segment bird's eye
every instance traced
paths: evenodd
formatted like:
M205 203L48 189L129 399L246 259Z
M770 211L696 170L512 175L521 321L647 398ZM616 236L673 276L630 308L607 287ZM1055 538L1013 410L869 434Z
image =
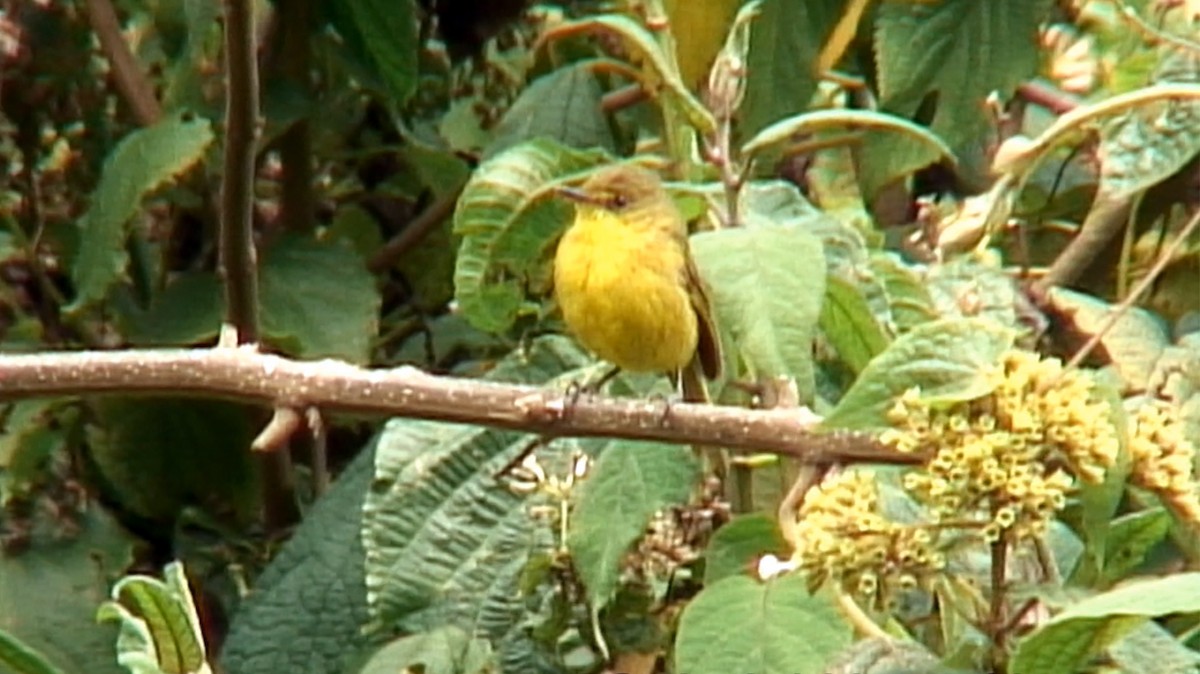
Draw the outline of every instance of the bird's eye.
M613 194L608 201L612 209L621 209L628 205L628 201L627 197L621 194Z

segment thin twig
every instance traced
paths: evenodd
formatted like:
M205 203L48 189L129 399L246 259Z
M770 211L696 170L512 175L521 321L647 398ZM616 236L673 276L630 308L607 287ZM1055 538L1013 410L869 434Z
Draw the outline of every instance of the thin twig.
M1171 261L1179 250L1200 224L1200 208L1179 233L1179 234L1166 248L1146 275L1142 278L1125 299L1110 312L1103 323L1089 339L1072 357L1064 367L1064 371L1077 367L1091 352L1111 329L1150 287Z
M237 329L239 343L256 343L259 338L258 292L252 214L252 204L259 103L258 80L251 0L226 0L225 41L227 70L226 115L226 131L219 236L220 263L227 305L227 322Z
M999 538L991 544L991 552L990 607L987 630L992 642L991 645L992 671L1003 671L1005 631L1004 630L1006 622L1005 608L1007 585L1007 564L1009 544L1006 530L1001 530Z
M110 0L87 0L86 4L92 29L96 34L102 50L110 62L117 87L130 107L138 123L143 126L150 126L161 118L162 110L151 83L141 69L128 44L124 39L116 12Z
M901 453L867 433L817 430L806 416L789 409L756 410L729 406L672 402L665 414L662 401L572 395L565 390L431 375L411 367L371 371L339 361L298 361L248 348L217 347L206 349L95 351L0 355L0 401L30 398L102 394L213 397L269 406L379 416L396 416L482 425L559 437L610 437L684 444L712 444L743 452L763 452L795 457L807 462L832 463L872 462L914 465L926 459L924 455Z
M404 229L391 239L371 257L367 265L371 273L380 273L391 267L400 257L413 248L448 217L452 214L463 187L459 187L435 201L410 222Z

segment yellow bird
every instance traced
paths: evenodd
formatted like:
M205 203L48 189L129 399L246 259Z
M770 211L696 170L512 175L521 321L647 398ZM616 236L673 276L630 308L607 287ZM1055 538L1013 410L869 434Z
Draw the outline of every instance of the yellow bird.
M706 396L701 373L710 380L721 376L720 346L705 286L698 273L689 250L686 223L655 173L624 163L599 170L577 189L562 189L560 194L576 202L576 217L559 244L554 263L554 291L568 328L585 348L626 371L668 373L682 378L684 400L703 400Z

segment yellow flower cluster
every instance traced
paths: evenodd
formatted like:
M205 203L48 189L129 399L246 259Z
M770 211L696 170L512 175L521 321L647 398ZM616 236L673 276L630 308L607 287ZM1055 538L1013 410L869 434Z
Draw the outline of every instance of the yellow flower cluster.
M1178 518L1195 526L1200 526L1200 505L1193 476L1193 471L1196 448L1185 438L1185 428L1174 407L1162 401L1150 401L1141 404L1131 418L1129 432L1129 450L1132 462L1130 478L1131 482L1155 493Z
M828 478L807 494L798 514L798 522L794 531L797 548L792 561L806 573L813 588L832 578L843 588L880 607L900 591L915 588L945 566L945 557L937 550L931 532L924 527L899 524L888 519L880 511L878 489L873 475L865 471L847 471Z
M995 371L993 393L971 402L938 409L921 400L918 390L910 390L888 412L893 427L882 439L903 451L928 451L933 457L927 464L905 476L905 488L929 508L935 522L979 526L986 541L997 541L1005 531L1013 540L1042 534L1055 513L1063 508L1075 478L1098 483L1118 456L1120 447L1107 403L1093 399L1091 381L1082 373L1064 370L1059 362L1022 351L1010 351Z

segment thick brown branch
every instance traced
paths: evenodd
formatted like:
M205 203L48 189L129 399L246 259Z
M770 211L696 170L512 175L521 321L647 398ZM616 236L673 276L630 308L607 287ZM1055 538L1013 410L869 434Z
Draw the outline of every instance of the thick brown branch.
M600 436L679 443L719 445L742 452L769 452L815 462L862 462L915 463L923 457L899 453L863 433L817 432L795 409L755 410L736 407L638 400L582 395L575 399L563 390L430 375L410 367L370 371L337 361L300 362L243 347L188 350L95 351L0 356L0 400L69 395L120 394L188 395L232 399L275 407L306 408L371 415L398 416L483 425L554 436Z

